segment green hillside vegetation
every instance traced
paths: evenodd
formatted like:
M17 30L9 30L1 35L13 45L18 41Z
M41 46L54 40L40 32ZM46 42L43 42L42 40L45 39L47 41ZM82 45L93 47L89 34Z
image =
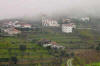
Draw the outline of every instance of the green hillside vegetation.
M63 62L63 64L61 63L63 65L65 65L65 63L66 62L66 58L71 57L70 56L69 52L70 53L72 52L66 50L69 49L90 49L92 45L93 46L96 45L100 42L96 42L100 40L98 39L95 40L95 38L96 38L94 33L90 30L74 30L76 31L70 34L67 34L59 32L59 30L57 33L57 30L53 30L49 28L46 28L46 31L45 28L42 32L40 31L32 31L24 32L21 34L15 36L9 37L0 37L0 58L10 58L15 57L19 60L17 61L27 60L25 61L37 60L50 59L54 58L58 58L67 57L64 59L60 60L62 59L58 60L60 61L64 60L62 61L65 61L65 62ZM51 49L45 48L37 44L39 43L36 43L40 40L42 39L46 39L57 42L57 44L64 46L65 48L64 52L60 50L58 50L56 51ZM51 63L55 60L52 61L50 60L46 62ZM83 64L80 62L75 62L75 64L78 63ZM78 59L76 58L77 60L81 60L78 58ZM93 50L95 47L93 48L92 46Z
M91 63L93 64L88 64L84 66L100 66L100 63Z

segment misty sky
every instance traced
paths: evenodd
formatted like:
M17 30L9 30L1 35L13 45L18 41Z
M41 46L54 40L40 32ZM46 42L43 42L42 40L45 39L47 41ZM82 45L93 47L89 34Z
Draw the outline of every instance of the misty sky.
M59 15L61 14L72 15L70 14L75 15L80 15L78 14L85 15L83 14L87 15L86 14L90 15L94 15L97 16L95 15L100 14L100 0L0 0L0 19L5 18L13 17L30 16L35 16L41 14L49 14L47 15L55 14L59 14Z

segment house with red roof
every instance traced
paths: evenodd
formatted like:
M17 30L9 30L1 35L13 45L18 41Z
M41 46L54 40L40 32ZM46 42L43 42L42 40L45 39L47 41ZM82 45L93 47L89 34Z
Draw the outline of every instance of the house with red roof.
M22 32L14 28L6 28L8 29L4 29L4 32L9 34L10 35L20 34Z
M30 24L21 24L22 28L31 28L33 26Z
M48 47L48 46L52 48L62 49L66 48L58 44L54 41L49 40L45 39L43 39L39 41L39 44L43 46L44 47Z

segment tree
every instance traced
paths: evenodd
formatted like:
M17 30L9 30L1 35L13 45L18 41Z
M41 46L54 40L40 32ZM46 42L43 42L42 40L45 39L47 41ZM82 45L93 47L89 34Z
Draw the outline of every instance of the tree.
M27 45L20 45L19 49L22 51L25 51L27 49L26 46Z
M62 50L60 56L64 57L66 53L64 50Z
M48 51L49 50L52 48L49 46L46 47Z
M22 55L22 59L24 55L24 51L28 48L26 48L26 45L20 45L19 49L23 52L21 52Z
M13 64L16 64L18 60L17 61L17 57L11 57L11 61L15 63Z
M96 50L100 50L100 43L96 48Z
M72 52L71 55L73 58L75 54Z
M66 52L66 57L69 57L71 55L67 53Z

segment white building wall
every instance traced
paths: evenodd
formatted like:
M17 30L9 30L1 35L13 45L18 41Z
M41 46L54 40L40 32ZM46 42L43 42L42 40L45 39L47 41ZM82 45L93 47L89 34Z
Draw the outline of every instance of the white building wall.
M62 25L62 32L68 33L72 33L73 29L73 27L72 26Z
M57 21L53 20L49 21L49 26L55 27L59 27L59 25Z
M55 20L48 19L44 17L42 19L42 26L49 27L47 26L55 27L59 27L59 25L57 21Z

